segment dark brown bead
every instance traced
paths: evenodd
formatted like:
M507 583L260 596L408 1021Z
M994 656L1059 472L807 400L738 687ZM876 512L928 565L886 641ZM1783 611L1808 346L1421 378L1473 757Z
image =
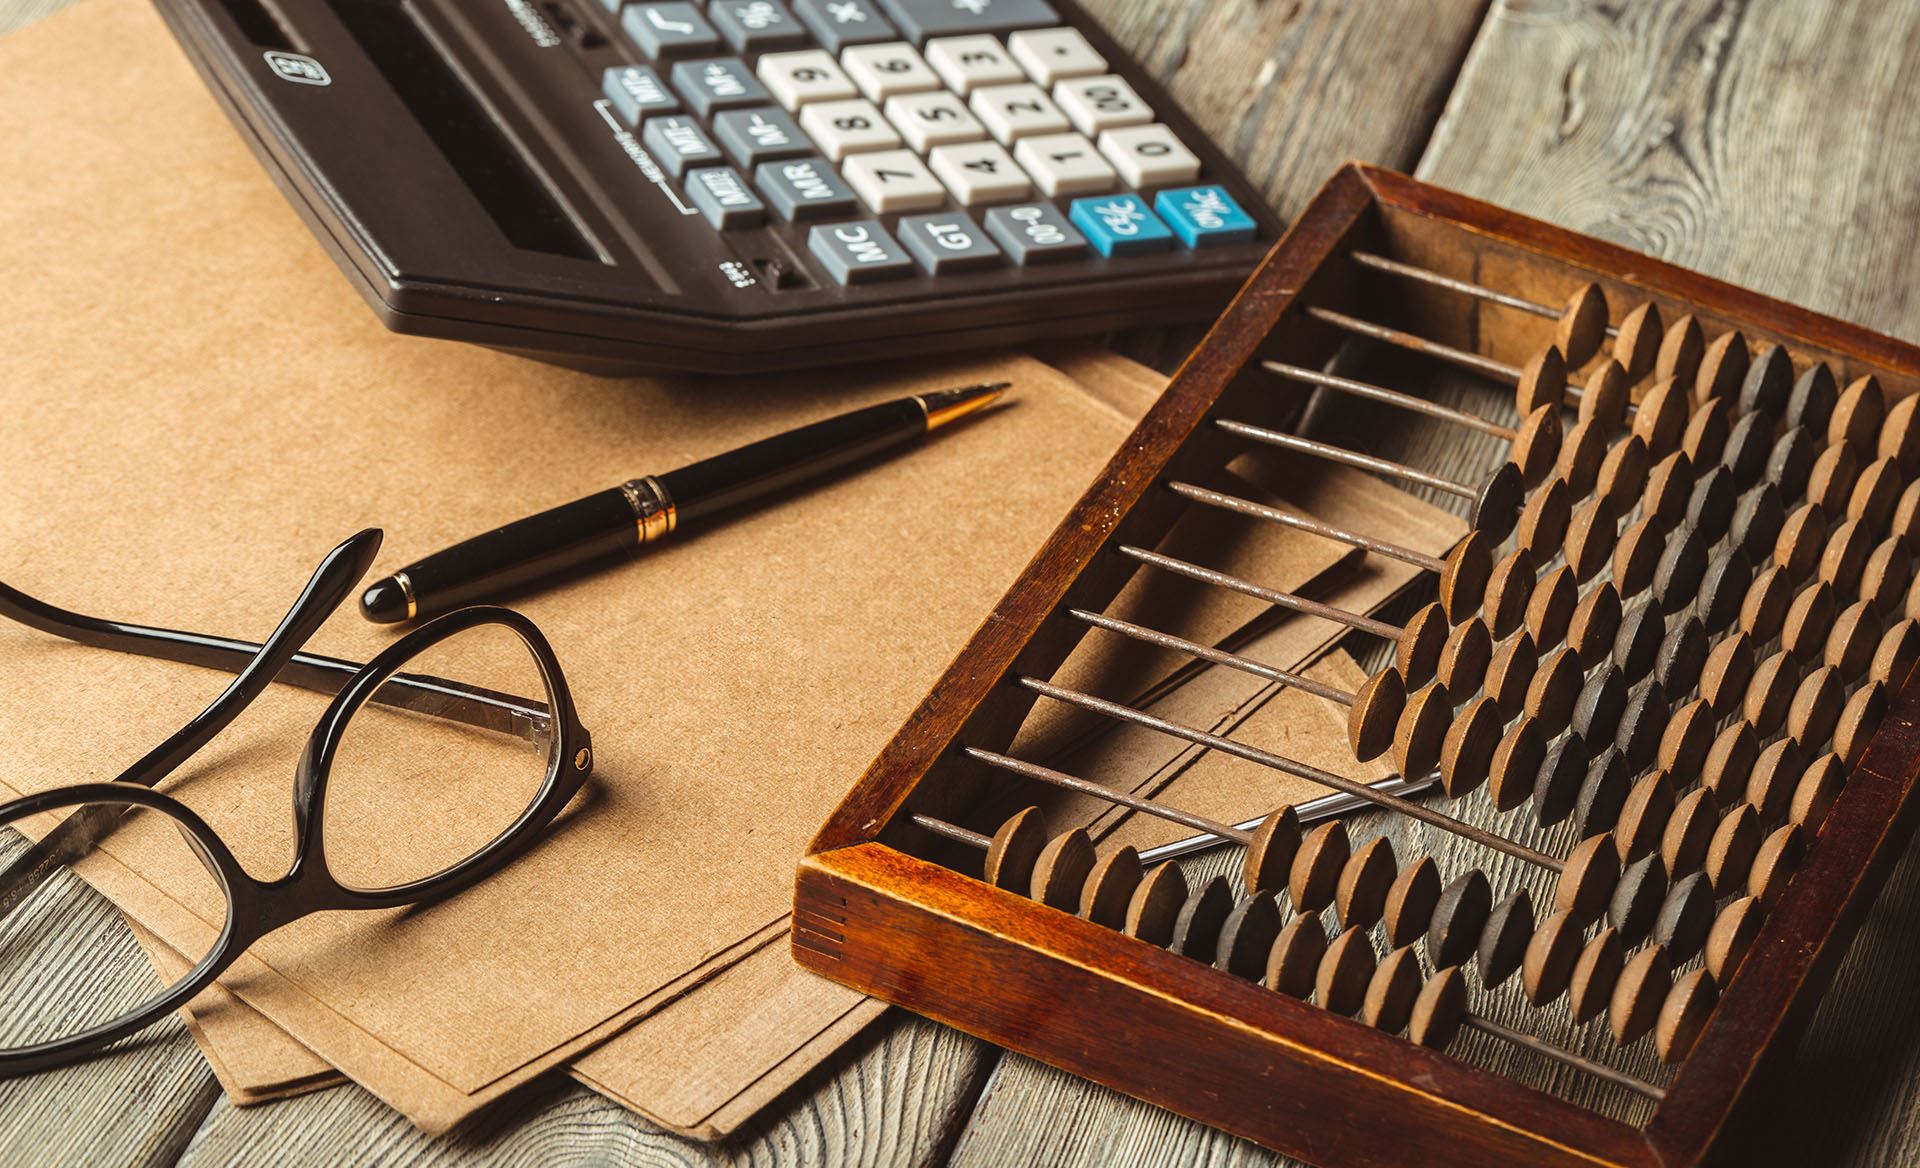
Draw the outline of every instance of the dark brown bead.
M1685 429L1690 405L1685 387L1669 378L1656 383L1643 395L1633 419L1632 432L1642 439L1651 454L1663 458L1676 451Z
M1578 586L1571 569L1563 565L1541 578L1530 599L1526 617L1526 628L1537 645L1558 646L1564 642L1568 623L1578 599Z
M1029 887L1029 895L1035 900L1070 913L1078 911L1083 890L1097 857L1086 831L1076 828L1053 839L1041 851L1036 860Z
M1578 836L1585 838L1610 832L1617 820L1630 789L1631 775L1624 757L1616 747L1610 747L1589 762L1576 803L1575 813Z
M1519 969L1534 928L1533 910L1528 890L1520 887L1493 907L1483 928L1475 953L1481 982L1489 988L1497 987Z
M1503 639L1520 626L1536 578L1532 555L1522 547L1510 552L1496 563L1487 586L1483 617L1495 637Z
M1584 676L1571 649L1561 648L1548 655L1539 665L1530 683L1525 701L1525 710L1541 724L1543 731L1557 732L1568 724Z
M1008 819L995 834L986 855L983 880L996 887L1025 895L1031 886L1034 866L1042 850L1047 846L1048 834L1043 815L1037 807L1028 807Z
M1522 715L1506 730L1496 747L1489 768L1488 795L1497 810L1506 811L1518 806L1531 795L1539 768L1545 757L1546 743L1532 718Z
M1473 506L1472 526L1485 532L1488 538L1497 542L1504 539L1513 529L1526 496L1524 479L1518 467L1509 462L1500 464L1482 486Z
M1350 840L1343 821L1331 820L1306 834L1295 853L1287 887L1296 912L1318 912L1333 902L1340 876L1351 854Z
M1575 808L1580 788L1585 779L1587 760L1585 743L1576 732L1559 738L1548 747L1535 779L1532 808L1536 822L1543 827L1550 826L1566 818Z
M1778 828L1762 841L1754 857L1748 880L1748 894L1766 904L1773 904L1784 890L1805 855L1805 838L1797 826L1790 823Z
M1613 649L1613 662L1630 684L1643 679L1653 671L1666 636L1664 615L1657 606L1649 601L1630 608L1623 615Z
M1892 457L1897 460L1903 472L1910 475L1920 467L1920 418L1916 418L1916 410L1920 408L1920 395L1907 395L1888 407L1875 450L1880 458Z
M1740 616L1740 627L1755 644L1763 644L1777 635L1795 591L1792 580L1784 570L1776 566L1760 568L1743 601Z
M1669 720L1663 732L1656 754L1656 763L1662 770L1688 776L1697 775L1702 768L1714 738L1717 718L1707 699L1702 697L1682 705Z
M1870 740L1886 714L1888 705L1887 690L1879 681L1870 681L1848 698L1833 732L1832 750L1848 768L1858 765Z
M1671 614L1689 607L1697 596L1714 538L1704 529L1690 526L1671 535L1655 568L1651 594L1663 612Z
M1438 764L1440 748L1452 719L1452 700L1443 686L1431 684L1410 694L1395 731L1392 753L1393 763L1402 775L1426 775Z
M1790 578L1796 581L1806 578L1817 566L1827 541L1828 527L1825 511L1819 504L1808 502L1790 512L1776 540L1773 556L1774 563L1785 571Z
M1605 495L1597 494L1574 509L1563 543L1566 565L1574 579L1584 582L1608 565L1615 548L1619 512L1622 505Z
M1762 482L1744 493L1737 501L1729 532L1730 544L1746 553L1752 561L1769 561L1786 517L1786 510L1780 488L1772 482Z
M1757 665L1743 702L1743 711L1747 722L1757 735L1770 736L1783 724L1800 676L1795 663L1785 650L1772 655Z
M1597 284L1588 283L1576 291L1569 299L1562 311L1556 331L1555 345L1564 353L1567 366L1577 369L1585 365L1599 349L1609 323L1608 305Z
M1636 945L1650 934L1669 889L1666 871L1658 855L1648 855L1624 868L1609 903L1608 920L1626 945Z
M1793 794L1789 810L1790 821L1798 825L1810 836L1817 832L1843 785L1849 768L1845 760L1832 751L1815 759L1802 774Z
M1774 442L1773 419L1761 414L1746 414L1738 419L1731 428L1728 439L1721 452L1720 466L1727 469L1737 490L1744 491L1761 480Z
M1652 459L1643 441L1637 436L1629 434L1608 449L1597 471L1593 488L1596 499L1603 499L1618 513L1630 507L1643 489Z
M1707 701L1716 717L1723 717L1741 705L1755 666L1752 640L1745 632L1730 635L1713 646L1702 668L1699 686L1701 697Z
M1573 1020L1577 1023L1584 1023L1599 1015L1606 1008L1625 961L1624 951L1617 936L1611 928L1604 928L1586 944L1577 960L1569 980L1568 997Z
M1616 730L1614 744L1623 756L1630 771L1639 772L1655 762L1659 745L1672 712L1672 707L1665 689L1655 681L1649 680L1631 690Z
M1784 416L1794 387L1794 371L1790 357L1780 345L1770 343L1761 347L1754 357L1738 392L1738 409L1745 415L1761 414L1770 419L1770 425Z
M1366 989L1358 1019L1364 1024L1391 1034L1398 1033L1409 1024L1415 1004L1424 985L1417 955L1410 946L1392 951L1375 970Z
M1523 417L1509 449L1509 459L1519 470L1524 484L1531 487L1540 483L1552 472L1556 464L1563 437L1559 405L1543 405Z
M1575 964L1581 955L1583 926L1574 921L1570 913L1561 910L1547 917L1530 938L1522 958L1522 985L1528 1001L1536 1007L1550 1003L1566 992Z
M1125 846L1106 856L1098 859L1084 884L1077 915L1109 928L1119 929L1125 924L1128 906L1144 875L1137 850L1130 846Z
M1396 667L1410 688L1422 686L1433 680L1437 670L1441 651L1452 628L1440 606L1433 603L1422 607L1406 623L1396 645Z
M1222 929L1235 907L1235 899L1224 876L1216 876L1189 897L1177 915L1169 948L1183 955L1210 963L1214 957Z
M1449 552L1440 574L1439 587L1440 601L1450 620L1460 623L1474 615L1484 602L1485 589L1493 571L1492 544L1483 531L1471 530Z
M1709 652L1705 628L1698 619L1690 616L1679 622L1664 640L1656 660L1654 676L1667 691L1678 694L1690 692L1699 682Z
M1726 984L1742 962L1758 932L1764 913L1764 906L1752 896L1744 896L1725 905L1717 915L1705 948L1705 966L1718 983Z
M1817 437L1825 435L1839 400L1839 389L1836 379L1825 362L1814 362L1795 382L1790 395L1783 424L1791 428L1804 428Z
M1254 895L1236 907L1230 914L1222 927L1213 960L1215 967L1240 977L1257 981L1264 976L1272 948L1282 928L1282 913L1272 895Z
M1806 503L1820 507L1826 514L1838 514L1842 512L1856 482L1860 467L1859 457L1850 446L1829 446L1815 457L1804 491Z
M1580 421L1592 420L1611 431L1617 431L1624 423L1629 402L1629 386L1624 369L1615 360L1607 359L1597 366L1582 388L1577 407L1577 415ZM1572 362L1576 369L1585 362Z
M1885 396L1876 378L1869 374L1850 383L1840 395L1828 425L1827 438L1829 446L1847 445L1863 452L1871 450L1877 442L1886 409Z
M1412 943L1426 932L1442 890L1438 870L1431 857L1422 856L1412 865L1402 870L1389 889L1382 917L1386 937L1392 946L1397 947Z
M1594 421L1578 421L1565 434L1555 472L1556 476L1565 481L1575 497L1584 496L1593 490L1601 464L1608 451L1608 427ZM1542 549L1535 548L1536 554L1542 554Z
M1369 678L1356 693L1348 711L1347 726L1349 743L1356 759L1365 762L1378 757L1391 747L1394 733L1406 704L1406 690L1397 670L1389 667Z
M1438 972L1428 979L1415 1003L1407 1030L1409 1040L1419 1045L1435 1049L1444 1049L1455 1035L1465 1014L1466 988L1464 974L1455 967Z
M1637 382L1653 369L1662 339L1663 326L1660 312L1652 301L1646 301L1628 311L1618 326L1612 349L1613 358L1623 366L1630 384Z
M1755 808L1762 823L1774 823L1784 815L1794 787L1802 774L1805 764L1804 755L1792 739L1781 739L1765 746L1759 753L1745 790L1745 801Z
M1666 997L1654 1029L1656 1051L1663 1062L1674 1063L1686 1058L1718 1002L1717 986L1707 969L1694 969L1682 974Z
M1341 874L1336 893L1335 908L1342 927L1369 927L1381 919L1389 891L1397 875L1397 866L1391 842L1383 837L1377 837L1364 846L1349 859Z
M1531 492L1521 512L1516 529L1516 546L1545 563L1560 549L1569 527L1572 503L1572 492L1564 480L1556 476L1545 480ZM1530 577L1532 569L1531 561L1528 565Z
M1427 953L1435 969L1463 964L1472 957L1492 907L1491 888L1483 872L1471 868L1444 887L1436 905L1426 938Z
M1758 755L1759 744L1752 727L1744 722L1735 722L1722 729L1710 747L1701 774L1702 785L1715 793L1717 799L1725 803L1742 797L1747 776Z
M1250 894L1277 892L1287 887L1292 863L1303 837L1302 825L1292 805L1282 805L1267 815L1248 846L1243 863L1243 881Z
M1730 400L1736 395L1750 365L1749 351L1744 336L1737 330L1729 330L1708 343L1695 379L1694 396L1696 402Z
M1643 776L1630 790L1611 835L1622 864L1628 864L1657 852L1661 836L1672 816L1676 798L1672 782L1666 771L1656 771Z
M1704 632L1717 634L1729 628L1737 621L1745 595L1754 575L1752 562L1744 551L1735 545L1722 550L1709 561L1700 585L1700 594L1696 602L1700 622Z
M1524 366L1515 391L1516 412L1523 417L1546 405L1559 406L1564 402L1566 394L1566 364L1561 350L1555 346L1549 346L1541 351Z
M1744 886L1761 841L1757 812L1749 805L1743 802L1734 805L1722 818L1708 846L1704 870L1719 895L1727 895Z
M1610 999L1609 1012L1610 1029L1616 1041L1624 1045L1635 1041L1652 1030L1671 985L1671 967L1665 954L1657 945L1635 952L1623 967Z
M1665 531L1650 515L1630 523L1621 534L1611 553L1612 580L1623 597L1634 597L1651 586L1655 570L1665 549Z
M1377 955L1365 930L1352 929L1341 933L1329 946L1319 965L1314 988L1316 1003L1331 1012L1347 1016L1355 1014L1363 1004L1366 990L1376 968Z
M1587 679L1574 704L1572 726L1588 743L1598 746L1612 741L1627 700L1627 686L1623 674L1615 667L1609 664L1600 667Z
M1609 836L1599 835L1581 841L1569 854L1557 878L1553 906L1555 912L1567 912L1580 928L1598 920L1607 907L1620 876L1621 868L1616 850Z
M1494 700L1506 717L1514 717L1523 711L1527 690L1537 668L1538 660L1532 637L1523 630L1496 645L1490 660L1483 688L1485 693Z
M1905 485L1898 462L1891 458L1881 458L1867 467L1857 479L1846 503L1845 512L1849 517L1859 520L1871 531L1880 531L1888 525Z
M1674 883L1661 907L1652 932L1652 940L1663 948L1674 961L1684 963L1702 950L1714 920L1715 900L1712 889L1704 874L1696 872Z
M1662 835L1660 853L1663 863L1671 874L1680 875L1698 870L1704 865L1713 836L1719 826L1718 802L1711 790L1700 786L1679 799Z
M1149 872L1135 890L1129 902L1123 930L1129 936L1136 937L1151 944L1164 947L1171 944L1175 923L1188 898L1188 886L1178 867L1169 862L1160 864Z
M1801 496L1809 477L1817 452L1811 435L1803 429L1792 429L1780 435L1774 442L1767 456L1763 470L1764 480L1781 491L1783 499Z
M1328 940L1318 915L1295 916L1282 930L1270 951L1263 984L1268 988L1295 998L1304 999L1312 992L1319 967L1328 947Z
M1470 694L1480 688L1492 654L1492 638L1485 624L1476 618L1454 626L1443 644L1437 670L1438 682L1450 693Z
M1462 797L1486 782L1489 777L1493 755L1502 737L1502 721L1493 702L1482 696L1471 702L1455 717L1442 742L1439 765L1443 789L1451 799Z
M1705 343L1703 331L1697 320L1690 314L1678 318L1666 329L1655 361L1654 375L1657 380L1673 379L1690 390L1704 353Z
M1697 467L1715 466L1728 435L1730 426L1724 402L1716 400L1698 406L1690 415L1679 448L1685 452Z
M1602 582L1580 599L1568 624L1566 638L1568 646L1573 649L1583 668L1590 668L1606 658L1612 648L1619 629L1622 616L1622 605L1618 594L1610 583Z

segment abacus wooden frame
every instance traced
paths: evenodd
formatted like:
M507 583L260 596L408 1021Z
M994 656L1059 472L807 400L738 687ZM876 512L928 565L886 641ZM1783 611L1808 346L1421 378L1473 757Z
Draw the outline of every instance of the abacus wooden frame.
M1129 566L1099 552L1118 541L1153 546L1179 514L1179 500L1151 486L1222 458L1217 429L1201 426L1215 404L1266 356L1318 365L1341 338L1294 309L1300 302L1353 306L1367 279L1343 253L1358 244L1552 304L1591 279L1618 305L1654 299L1666 320L1691 311L1709 331L1738 326L1752 342L1778 341L1800 360L1827 359L1843 379L1873 372L1893 398L1920 390L1920 348L1374 167L1350 163L1327 183L908 721L822 828L798 872L792 951L804 967L998 1044L1306 1160L1327 1165L1403 1164L1414 1147L1481 1165L1698 1165L1727 1157L1732 1127L1765 1095L1920 814L1920 686L1903 690L1661 1102L1644 1128L1628 1124L918 858L941 846L910 822L909 811L945 813L991 783L955 744L1005 749L1036 697L1010 676L1050 676L1087 629L1065 610L1105 607L1126 580ZM1520 365L1542 341L1539 329L1454 297L1407 289L1422 333Z

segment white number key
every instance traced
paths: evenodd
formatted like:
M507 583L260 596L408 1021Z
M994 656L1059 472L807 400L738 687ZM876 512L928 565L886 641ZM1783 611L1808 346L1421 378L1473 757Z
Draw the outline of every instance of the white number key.
M964 96L978 86L1021 82L1027 76L996 38L989 34L930 39L925 48L925 59L951 89Z
M1115 171L1084 136L1075 132L1049 135L1030 136L1017 141L1014 151L1015 159L1031 176L1041 192L1051 197L1072 196L1104 193L1112 188L1115 180Z
M1093 136L1105 130L1125 126L1143 124L1153 121L1153 112L1124 79L1115 74L1061 81L1053 90L1055 102L1082 133Z
M945 189L916 154L907 150L891 150L859 154L849 159L842 168L843 176L874 212L879 214L936 209L945 203Z
M891 149L900 145L900 138L872 104L863 99L812 103L802 107L799 125L829 159L838 161L850 154L863 151Z
M841 61L846 72L869 100L879 102L894 94L940 89L941 80L912 46L902 42L892 43L851 47L843 51Z
M794 110L806 102L852 98L856 96L855 87L829 53L819 50L764 54L758 61L757 76L762 83L787 110Z
M1119 172L1129 186L1141 189L1171 184L1192 182L1198 177L1201 166L1200 161L1164 124L1156 124L1108 130L1099 137L1099 149Z
M928 160L932 170L962 204L967 205L1009 201L1026 197L1031 190L1030 180L1001 145L990 141L975 142L937 147L930 152Z
M1030 83L977 88L970 97L970 107L994 137L1004 144L1028 135L1064 132L1071 128L1069 122L1039 87Z
M1044 86L1051 86L1061 79L1105 73L1109 67L1106 59L1088 43L1080 32L1072 28L1054 28L1015 32L1007 39L1011 52L1034 80Z
M887 99L884 112L912 149L924 153L935 146L978 140L986 136L986 130L953 93L944 90L924 93L900 95Z

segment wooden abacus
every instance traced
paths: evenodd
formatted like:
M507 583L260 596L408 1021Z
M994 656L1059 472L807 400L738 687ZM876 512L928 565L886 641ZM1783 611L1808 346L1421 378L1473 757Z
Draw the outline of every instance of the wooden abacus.
M1914 825L1920 694L1903 686L1920 652L1914 546L1920 535L1920 349L1368 166L1339 171L1272 254L912 717L820 832L799 871L792 947L805 967L997 1043L1317 1164L1694 1165L1727 1154L1739 1120L1785 1072L1795 1038ZM1039 702L1066 707L1279 771L1449 835L1488 863L1453 871L1288 808L1229 825L1014 754L1012 742ZM1125 636L1344 704L1355 758L1390 757L1405 779L1375 787L1067 683L1056 673L1089 636ZM1439 599L1400 624L1335 608L1156 550L1183 513L1196 506L1296 528L1433 572ZM1351 694L1240 653L1198 644L1108 611L1137 572L1170 572L1388 641L1392 660ZM1434 557L1205 485L1247 452L1335 461L1473 501L1472 529L1447 557ZM1506 442L1505 458L1463 483L1292 432L1305 397L1317 392L1410 410ZM1033 802L1043 787L1096 797L1245 847L1237 879L1200 882L1125 847L1101 855L1084 829L1050 832ZM1328 368L1361 345L1452 367L1512 394L1512 425ZM1497 1042L1639 1101L1592 1106L1517 1081L1486 1050ZM1498 831L1460 818L1466 799L1491 805ZM1438 770L1440 798L1426 802L1407 783ZM1602 1020L1614 1046L1594 1052L1580 1028Z

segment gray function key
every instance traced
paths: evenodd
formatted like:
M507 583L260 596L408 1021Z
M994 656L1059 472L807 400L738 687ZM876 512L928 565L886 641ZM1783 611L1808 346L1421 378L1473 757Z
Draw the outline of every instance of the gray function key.
M805 31L786 8L776 0L715 0L709 9L710 19L731 46L739 52L760 52L806 45L808 39Z
M686 178L687 194L715 228L725 229L758 226L765 220L766 206L753 192L742 175L731 167L713 167L690 171Z
M880 13L873 0L794 0L794 11L825 50L837 54L843 47L891 41L899 38L894 26Z
M690 108L702 117L708 117L718 110L769 102L771 96L739 58L713 58L676 63L671 73L675 89L685 98Z
M918 215L904 217L896 224L900 240L908 250L931 275L942 275L999 266L1002 261L1002 252L963 212Z
M1045 0L879 0L907 38L917 45L929 38L972 33L1001 33L1062 23L1058 14Z
M857 206L854 193L825 158L815 155L791 160L765 163L755 169L755 183L768 203L781 218L788 221L816 220L841 216L855 212Z
M629 128L637 127L644 117L657 113L678 110L679 104L656 72L647 66L610 66L603 74L603 93L622 122Z
M809 234L809 248L837 282L843 285L902 277L913 273L913 265L907 254L876 220L861 220L813 227Z
M1077 258L1086 254L1088 247L1085 237L1050 203L1034 203L990 209L985 216L985 225L988 231L1018 264L1023 265Z
M655 116L643 123L642 143L676 179L691 167L723 162L721 153L696 122L689 118L677 116Z
M647 57L654 58L692 55L719 50L721 41L718 34L701 14L696 5L680 0L670 2L639 4L624 8L621 17L622 28Z
M732 110L718 114L712 120L714 136L738 164L750 168L766 161L814 153L816 148L784 110L769 106L764 108Z

